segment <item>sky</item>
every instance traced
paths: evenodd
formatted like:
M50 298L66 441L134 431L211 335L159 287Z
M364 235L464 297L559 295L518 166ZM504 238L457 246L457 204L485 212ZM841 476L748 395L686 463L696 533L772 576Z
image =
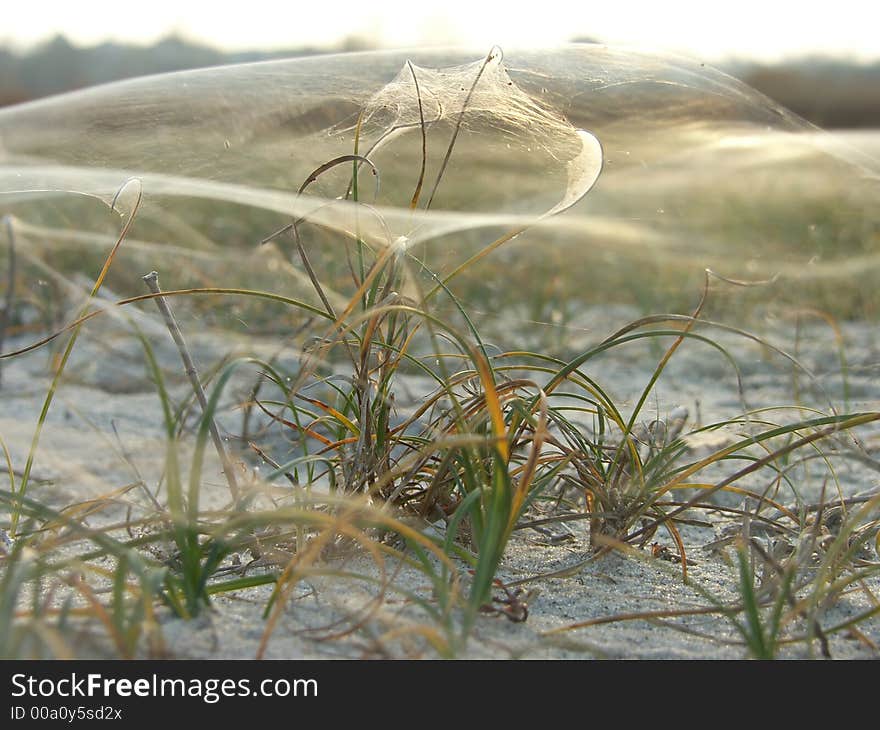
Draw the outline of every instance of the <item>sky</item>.
M709 0L657 0L653 2L569 0L538 0L527 3L474 0L445 0L436 4L414 0L336 0L313 2L306 0L254 0L226 4L219 0L135 0L111 2L107 0L6 0L0 32L0 43L22 49L61 33L77 44L93 44L108 40L148 44L172 33L228 50L258 50L335 45L347 37L361 37L385 47L455 44L512 47L552 46L581 36L606 42L678 52L708 60L734 57L771 61L798 55L817 54L865 60L880 59L880 3L875 0L841 0L818 2L807 0L738 0L734 3Z

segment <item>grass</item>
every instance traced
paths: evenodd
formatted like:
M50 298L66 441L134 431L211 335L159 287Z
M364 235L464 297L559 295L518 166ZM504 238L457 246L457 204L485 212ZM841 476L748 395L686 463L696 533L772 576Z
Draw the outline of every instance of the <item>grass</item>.
M499 273L492 288L475 286L486 266L534 232L522 224L478 240L467 230L455 265L438 266L416 223L405 235L364 199L381 181L382 135L371 147L363 138L371 117L365 110L353 127L352 150L315 168L298 187L298 200L322 185L321 206L341 209L336 229L298 216L264 238L263 250L292 248L306 289L293 298L268 288L215 284L200 262L181 288L122 297L113 308L95 304L106 279L135 280L152 267L130 272L159 249L128 239L140 214L140 184L130 180L117 196L125 215L78 314L31 345L3 354L3 363L62 340L21 473L4 445L10 486L0 496L8 511L0 593L0 656L67 656L90 650L117 657L160 656L169 652L160 628L170 615L191 622L225 599L259 595L253 619L263 632L255 655L268 657L289 616L303 613L304 594L339 596L330 586L346 585L363 600L328 612L303 635L365 644L367 654L466 656L489 614L525 621L530 589L577 576L612 552L656 567L669 583L695 591L702 605L613 613L556 627L548 637L614 623L717 616L731 628L741 653L767 660L795 645L829 656L833 637L845 633L871 647L876 634L877 494L854 502L840 480L845 463L877 465L857 437L880 419L878 411L850 411L849 366L838 320L826 312L810 313L829 323L843 377L845 412L800 402L822 385L799 361L764 337L705 317L718 288L757 298L773 289L706 273L702 285L683 289L676 296L697 300L689 314L650 314L633 320L599 341L577 348L560 336L555 355L533 346L498 347L481 331L479 309L492 307L503 317L490 327L505 342L518 339L507 319L542 269ZM161 413L164 454L159 475L145 479L129 457L136 481L85 501L53 507L33 476L41 441L79 339L118 312L141 355ZM425 112L418 68L406 66L417 114L407 128L421 154L399 208L417 215L443 196L474 97L496 60L494 50L472 73L459 105L443 122ZM258 329L274 319L293 329L302 345L293 361L229 351L199 374L186 347L187 325L231 308ZM737 385L743 412L717 422L691 424L686 408L661 412L659 391L684 350L711 353ZM796 402L748 409L739 355L755 345L791 370ZM510 545L527 533L585 540L586 555L516 578L510 577ZM643 357L646 349L655 360L629 402L595 375L610 358ZM537 286L525 308L538 320L564 305L562 325L580 309L575 291ZM169 342L160 332L145 333L138 318L152 302L160 306L184 362L183 373L158 352ZM693 557L690 534L724 523L735 526L733 537L718 544L719 558ZM729 563L731 598L701 584L692 567L711 559ZM569 190L535 222L535 230L585 196L595 180L569 172ZM858 593L866 606L843 619L833 611ZM38 229L8 217L10 240ZM245 413L239 434L231 431L230 403ZM817 503L808 501L809 484L832 485ZM2 322L13 320L13 271ZM229 492L210 487L219 464ZM68 642L72 625L93 643ZM169 309L180 305L188 315L177 324ZM401 620L387 619L388 606L400 606ZM562 266L539 257L536 266Z

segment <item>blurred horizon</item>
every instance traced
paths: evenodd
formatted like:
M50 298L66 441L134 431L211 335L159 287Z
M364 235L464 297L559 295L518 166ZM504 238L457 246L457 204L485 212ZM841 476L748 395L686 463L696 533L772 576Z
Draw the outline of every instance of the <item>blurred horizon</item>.
M7 47L0 39L0 107L100 84L145 75L220 65L352 51L378 50L383 47L358 36L347 37L330 46L306 45L273 50L249 49L226 51L212 45L195 41L177 32L172 33L149 45L108 41L92 44L77 44L62 33L23 51ZM826 128L880 128L880 59L871 63L816 53L773 62L735 58L721 59L711 64L746 83L816 125ZM568 42L601 43L601 39L574 36Z

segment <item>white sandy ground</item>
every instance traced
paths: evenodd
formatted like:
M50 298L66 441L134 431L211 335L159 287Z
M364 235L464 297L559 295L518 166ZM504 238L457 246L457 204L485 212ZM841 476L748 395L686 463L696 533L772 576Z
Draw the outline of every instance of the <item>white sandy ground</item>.
M743 658L747 652L730 620L716 616L613 622L553 635L545 632L586 620L638 612L711 605L693 586L698 586L728 605L738 600L737 577L727 554L705 550L727 524L719 513L699 513L708 526L683 528L690 564L688 585L683 582L679 564L610 554L573 570L569 576L537 579L523 586L532 591L527 622L515 623L502 616L480 616L470 640L458 656L477 658ZM141 478L154 489L163 467L164 448L159 401L148 378L138 344L110 323L85 330L51 411L38 452L30 495L57 509L98 496ZM423 611L392 588L377 602L377 587L361 580L313 576L297 587L268 644L266 658L436 656L415 631L421 625L437 626ZM804 326L796 349L815 377L795 376L792 367L763 346L721 332L713 335L730 346L740 362L748 407L794 403L794 387L803 401L828 410L828 399L840 407L843 387L838 351L826 326ZM271 588L261 587L215 597L212 611L193 621L182 621L160 611L163 642L167 656L182 658L254 658L266 625L262 615ZM734 416L743 408L731 367L703 344L686 343L675 357L646 409L646 418L667 415L676 404L689 408L691 425ZM10 449L16 470L22 469L47 385L47 349L4 363L0 407L0 434ZM569 540L556 545L534 530L515 531L499 576L508 583L575 565L590 557L586 523L571 522ZM847 325L845 332L850 411L880 409L877 373L880 349L871 325ZM617 398L629 403L647 380L658 356L657 345L641 344L604 355L592 364L589 372ZM573 353L634 317L635 311L587 312L567 335ZM829 627L872 607L880 589L877 575L863 589L846 594L822 614L822 626ZM843 493L849 496L877 490L878 473L873 462L835 461ZM149 331L176 397L186 393L175 350L159 326ZM880 658L868 644L842 632L829 637L834 658ZM230 350L230 343L204 333L188 337L203 368ZM98 626L89 623L76 638L80 653L89 656L112 656ZM205 471L205 504L222 504L226 493L218 464L211 459ZM401 568L393 585L429 598L432 592L425 574ZM761 334L792 352L795 348L790 322L770 322ZM807 502L819 497L824 479L816 465L797 482ZM335 567L375 578L379 574L371 559L358 555ZM880 441L876 428L857 432L867 456L876 456ZM781 657L818 656L819 645L800 643L780 650ZM729 428L693 445L705 451L734 437ZM880 617L859 625L866 638L880 645ZM249 342L249 349L266 357L277 349L277 343ZM228 413L221 422L233 432L240 426L240 413ZM415 379L406 384L417 401L422 383ZM352 627L353 617L364 620L342 638L326 638ZM780 411L770 415L782 421L797 415ZM672 546L662 529L654 540ZM778 500L792 505L793 495L780 493ZM21 339L7 342L6 349L25 343ZM393 640L384 636L392 629L400 634ZM238 380L239 393L251 381ZM737 465L713 473L725 475Z

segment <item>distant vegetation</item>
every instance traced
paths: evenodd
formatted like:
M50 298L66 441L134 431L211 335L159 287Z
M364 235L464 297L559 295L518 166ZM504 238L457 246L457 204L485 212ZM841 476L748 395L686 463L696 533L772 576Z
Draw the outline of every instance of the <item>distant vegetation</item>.
M0 48L0 106L16 103L96 84L142 75L209 66L340 51L363 50L370 48L370 44L358 38L348 39L336 48L303 47L280 51L224 52L171 35L150 47L109 43L82 48L74 46L63 36L57 37L23 54L19 54ZM880 127L880 61L869 65L840 60L805 58L771 66L746 63L733 63L723 66L727 71L815 124L827 128Z
M863 128L880 126L880 62L865 64L819 58L808 58L772 66L753 66L731 72L755 88L812 122L824 128Z
M256 51L225 52L173 36L168 37L151 46L128 45L109 42L89 47L75 47L63 36L59 36L20 55L0 47L0 106L21 102L97 84L138 76L218 65L257 61L341 51L365 50L371 47L357 38L346 39L335 49L303 47L271 52Z

